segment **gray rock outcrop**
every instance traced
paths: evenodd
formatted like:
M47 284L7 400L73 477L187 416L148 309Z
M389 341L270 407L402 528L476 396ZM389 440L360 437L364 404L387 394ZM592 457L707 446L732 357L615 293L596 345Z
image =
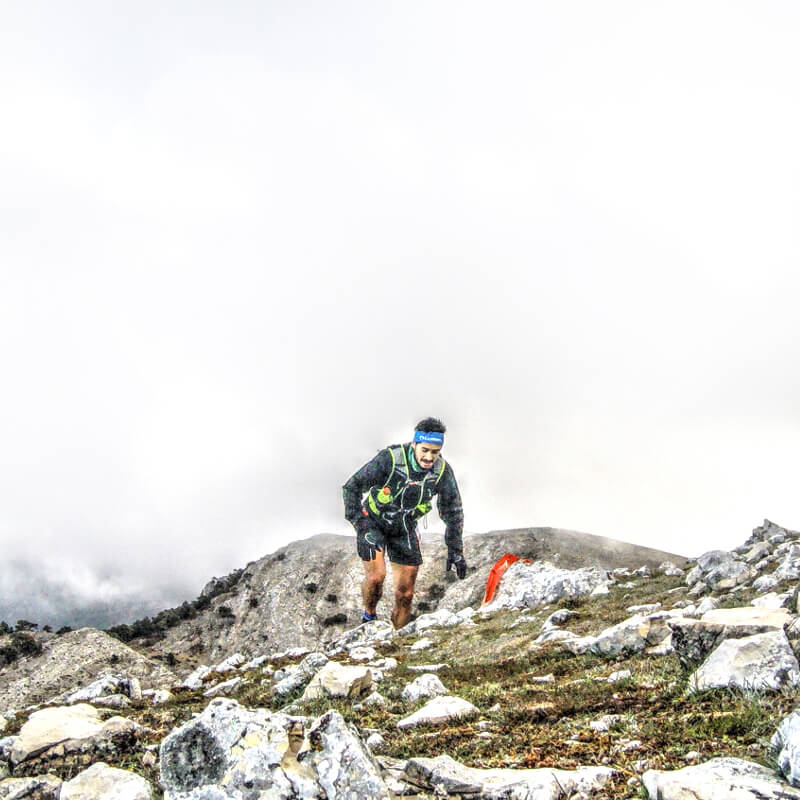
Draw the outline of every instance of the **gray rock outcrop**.
M689 690L698 690L733 686L746 690L762 691L768 689L776 690L800 685L800 667L784 631L773 631L766 633L723 641L689 679Z
M331 711L314 720L261 710L247 710L232 700L220 698L214 701L197 717L174 731L163 741L160 751L161 777L165 800L199 800L206 797L235 798L242 800L258 800L263 797L310 800L325 797L358 797L367 800L388 800L389 794L376 763L356 732L335 712Z

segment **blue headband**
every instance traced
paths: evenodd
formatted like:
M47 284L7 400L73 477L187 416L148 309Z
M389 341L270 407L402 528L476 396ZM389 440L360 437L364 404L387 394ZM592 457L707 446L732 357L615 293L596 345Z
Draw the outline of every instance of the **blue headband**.
M438 432L426 432L417 430L414 434L414 442L416 443L420 442L441 445L443 445L444 437L442 433Z

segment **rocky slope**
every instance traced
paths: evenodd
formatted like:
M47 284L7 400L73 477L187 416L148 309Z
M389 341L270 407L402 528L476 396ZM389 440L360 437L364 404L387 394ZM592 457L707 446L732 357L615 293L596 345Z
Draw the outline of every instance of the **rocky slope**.
M456 603L422 615L398 633L383 621L348 628L322 647L243 654L225 652L223 661L197 668L163 693L120 674L73 687L66 705L63 691L46 707L0 712L0 798L167 798L171 800L299 800L347 798L547 798L557 800L596 798L800 800L800 735L797 592L800 575L800 534L765 521L739 549L705 553L684 570L673 564L614 569L540 562L514 564L505 574L495 603L482 609Z
M169 629L163 639L153 644L152 655L174 658L183 663L220 660L226 653L239 651L250 654L296 646L317 647L329 643L358 622L362 613L360 591L363 569L356 554L354 537L324 534L293 543L264 558L247 565L230 591L215 595L202 613ZM505 552L570 568L592 565L603 568L655 566L667 560L683 564L681 556L584 533L548 528L532 528L465 536L464 550L470 567L466 580L459 582L445 572L446 550L441 535L422 536L423 564L419 572L414 611L424 613L441 608L455 609L478 603L483 597L488 570ZM388 617L391 603L391 578L389 574L378 616ZM213 582L203 591L208 594L215 589Z

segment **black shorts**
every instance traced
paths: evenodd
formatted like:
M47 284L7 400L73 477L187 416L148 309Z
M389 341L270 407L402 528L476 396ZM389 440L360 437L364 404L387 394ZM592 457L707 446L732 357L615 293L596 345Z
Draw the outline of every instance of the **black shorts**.
M397 530L391 529L387 530L371 520L366 534L374 543L377 549L382 550L388 557L391 563L400 565L419 566L423 561L421 553L420 544L416 529L408 533L403 529Z

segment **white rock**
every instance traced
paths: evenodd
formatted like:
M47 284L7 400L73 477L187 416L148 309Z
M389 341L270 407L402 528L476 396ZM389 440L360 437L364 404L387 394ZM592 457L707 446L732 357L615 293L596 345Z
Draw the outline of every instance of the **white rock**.
M510 800L555 800L566 797L575 798L595 796L614 774L614 770L606 767L580 767L573 771L544 768L534 769L479 769L465 766L445 754L436 758L411 758L405 767L408 777L416 784L431 790L436 797L455 796L474 798L506 798Z
M755 598L751 602L752 606L761 608L772 609L789 608L793 596L792 593L785 593L779 594L772 592Z
M372 647L363 645L354 647L349 650L349 655L352 660L367 662L376 659L378 655L377 651Z
M203 697L213 697L228 694L238 687L243 681L242 677L238 676L226 681L224 681L212 687L203 693Z
M784 718L772 739L771 744L774 750L778 751L778 765L782 773L793 786L800 786L800 710L796 710Z
M658 601L657 603L645 604L631 606L626 609L627 613L632 614L639 613L649 614L660 609L662 604Z
M436 672L442 669L447 666L445 663L435 663L437 664L415 665L409 665L407 668L408 670L416 672Z
M202 687L204 678L211 674L212 668L206 665L199 665L183 682L181 686L193 690L197 690Z
M385 749L385 740L383 736L377 733L373 733L366 739L366 744L371 753L379 753Z
M152 800L153 794L150 784L142 777L126 770L111 767L103 762L98 762L61 785L59 800Z
M478 714L478 709L466 700L452 696L440 696L431 700L423 707L409 716L397 722L397 729L405 729L424 724L441 724L457 718L466 717Z
M262 655L246 663L241 665L239 669L243 672L252 670L260 667L265 664L268 659L268 656Z
M302 700L318 699L324 697L335 697L356 698L368 690L372 683L372 672L369 667L359 666L345 666L330 660L312 679L306 688Z
M673 771L648 770L641 778L651 800L723 800L800 800L800 793L775 777L772 771L760 765L740 759L723 757L713 759L707 762Z
M447 690L436 674L423 674L415 679L413 682L405 686L401 694L402 699L406 702L415 702L425 698L431 698L442 695L447 695Z
M79 704L74 706L46 708L33 713L15 738L11 749L10 760L13 765L34 757L56 745L69 740L75 741L106 737L110 738L123 729L133 732L140 727L132 721L121 717L113 717L103 722L97 709L87 704Z
M374 691L364 699L363 704L369 706L375 706L384 707L388 704L386 698L382 696L378 691Z
M613 714L601 716L599 719L590 721L590 728L597 732L608 732L611 728L622 720L621 715Z
M631 678L632 675L631 670L627 669L617 671L613 672L607 679L607 683L615 683Z
M431 639L424 637L412 644L409 650L415 651L424 650L430 648L435 643Z
M696 612L701 616L719 607L719 600L712 597L706 597L697 604Z
M779 689L786 686L797 686L800 682L800 668L785 633L781 630L724 641L713 651L697 671L689 678L689 690L701 690L718 687L734 686L748 690Z
M246 662L245 657L240 653L235 653L230 656L218 664L214 669L215 672L220 673L236 670L240 666Z
M152 697L152 701L153 705L162 705L167 703L173 699L173 696L171 692L167 690L158 690L153 693Z

